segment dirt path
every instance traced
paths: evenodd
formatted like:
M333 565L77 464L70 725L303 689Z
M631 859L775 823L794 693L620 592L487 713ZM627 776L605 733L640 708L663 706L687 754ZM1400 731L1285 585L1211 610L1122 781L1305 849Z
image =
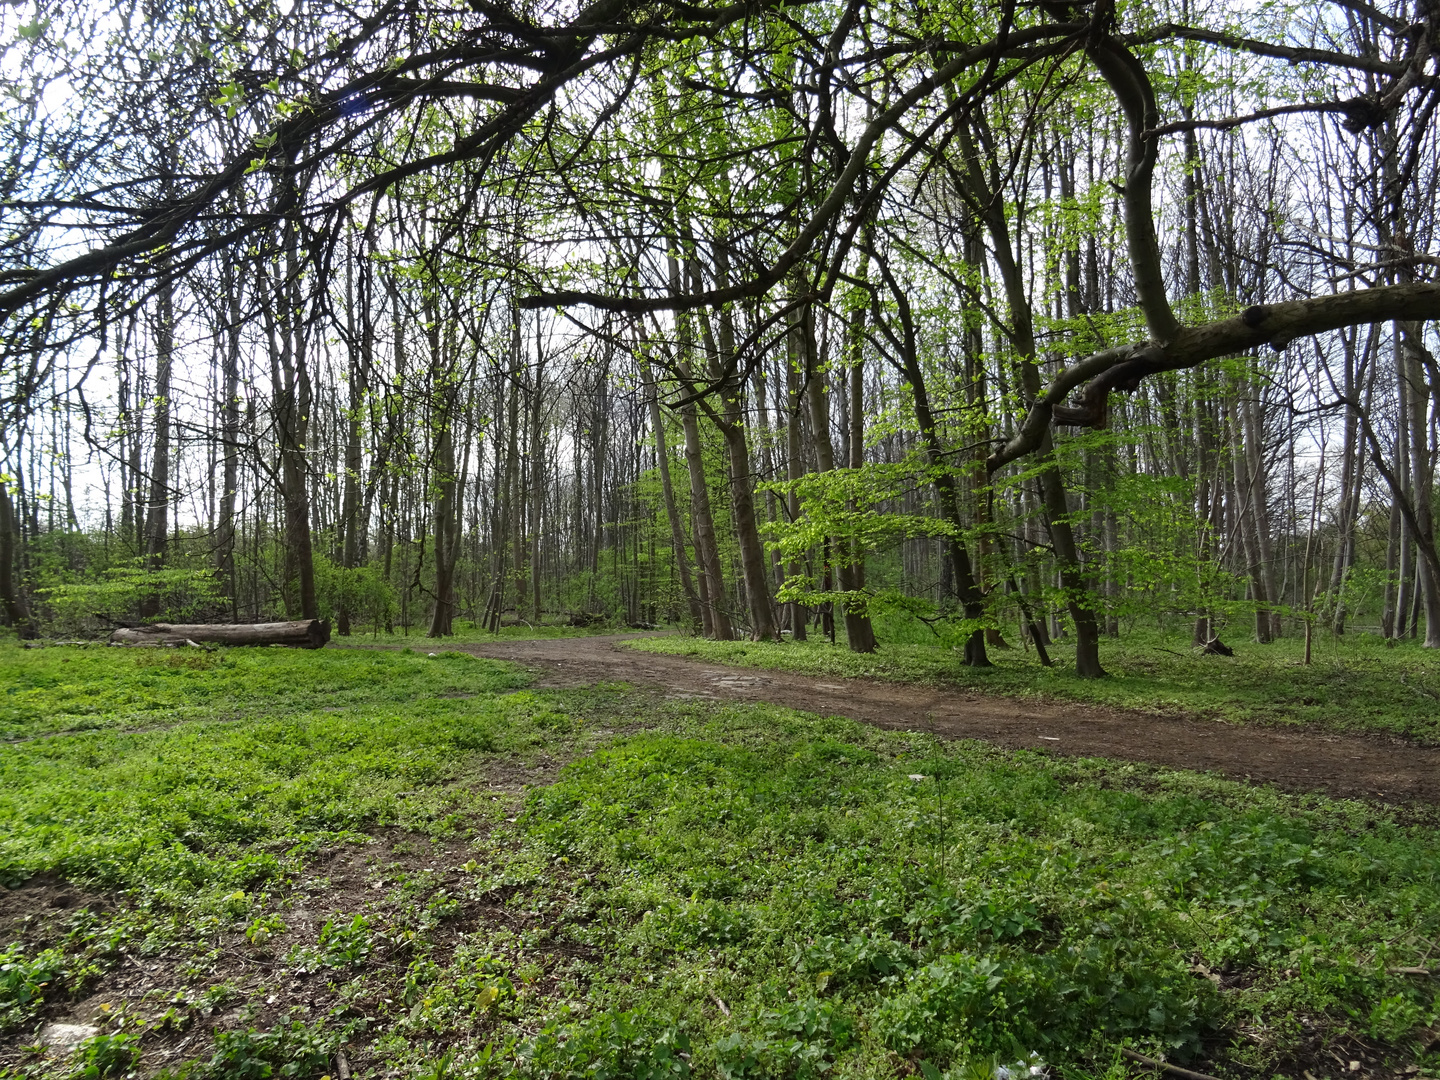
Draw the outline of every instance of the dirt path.
M1004 747L1039 749L1068 756L1096 756L1205 771L1287 789L1371 800L1440 804L1440 749L1421 748L1394 738L1344 736L1312 731L1239 726L1211 721L1166 717L1093 706L1037 704L968 691L833 677L824 678L727 666L616 647L627 635L451 646L476 655L513 661L537 670L541 687L571 688L605 682L622 682L679 697L766 702L815 713L844 716L886 728L933 731L946 736L978 739Z

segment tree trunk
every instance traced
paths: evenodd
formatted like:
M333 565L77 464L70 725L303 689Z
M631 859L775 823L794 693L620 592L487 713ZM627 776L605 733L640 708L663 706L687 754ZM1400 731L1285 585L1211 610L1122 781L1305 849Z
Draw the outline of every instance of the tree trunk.
M16 572L16 558L19 548L19 532L17 518L7 483L0 480L0 604L3 608L6 624L16 629L20 638L34 638L35 630Z
M1424 644L1426 648L1440 648L1440 568L1436 567L1433 509L1433 477L1429 439L1428 399L1422 355L1415 343L1416 329L1405 327L1402 348L1409 391L1410 462L1412 473L1411 489L1416 525L1416 542L1421 545L1420 580L1426 623Z
M345 443L340 520L340 566L347 571L355 568L359 561L360 506L360 483L363 460L361 437L361 417L371 361L373 334L370 305L369 273L362 269L360 286L358 327L355 313L357 305L352 275L355 252L349 251L346 263L346 275L349 369L348 378L348 408L345 415ZM351 613L343 599L336 614L337 634L348 637L351 632Z
M812 441L814 446L818 471L824 474L833 471L835 466L830 430L830 410L825 388L825 375L816 342L812 307L807 304L800 310L796 325L791 331L799 333L805 365L807 398L810 412ZM864 609L860 597L863 580L857 581L856 566L859 560L853 557L844 538L836 538L837 562L836 573L840 590L846 597L842 604L849 649L858 653L874 653L876 646L871 619Z
M156 325L156 376L154 396L154 443L147 510L144 529L144 555L146 570L156 572L163 566L168 538L168 511L170 492L171 376L174 337L173 284L167 281L159 288ZM141 617L153 617L159 611L159 590L148 590L140 604Z
M935 472L933 484L942 518L953 526L953 532L946 539L956 591L966 619L972 626L964 647L964 664L977 668L990 667L983 624L987 615L985 598L979 587L968 551L960 535L964 524L961 514L960 494L954 476L948 468L919 360L919 345L911 307L904 291L895 280L883 260L876 260L892 294L903 335L892 339L899 356L901 370L912 391L914 408L927 463ZM877 301L872 301L872 312L878 322Z
M545 398L545 386L544 377L546 358L543 354L540 335L537 329L536 345L537 349L530 418L530 473L529 552L530 569L531 605L536 624L542 621L541 537L545 473L543 416L542 409Z
M801 423L801 349L795 333L787 333L786 380L786 411L787 479L793 483L804 475L803 438ZM787 605L787 617L794 641L807 640L810 611L798 601L790 601ZM791 522L798 520L801 511L799 497L792 485L786 501L788 515ZM801 578L805 572L804 562L797 558L790 563L788 574L793 578Z
M273 291L279 314L278 327L267 295L259 297L270 333L271 377L280 470L279 487L285 522L285 570L283 586L286 612L304 619L319 618L315 588L306 449L313 395L307 360L308 333L301 323L301 269L298 254L297 224L287 219L285 226L285 277Z
M222 403L223 475L217 526L216 563L223 595L229 600L232 620L238 621L239 615L235 561L236 529L235 525L236 503L239 482L240 426L239 369L241 349L241 305L240 284L234 266L227 266L225 273L228 324L225 331L225 342L222 365Z
M448 397L452 392L448 387L441 391L442 399L437 409L434 457L434 489L436 493L433 526L436 575L435 601L428 637L443 637L453 635L453 621L455 613L454 573L458 551L457 505L463 493L459 490L454 441L455 410Z
M707 408L722 434L728 451L732 518L740 553L743 577L751 619L751 633L754 640L777 640L778 636L765 565L764 547L759 537L754 505L753 469L744 422L744 382L735 374L735 338L732 308L723 305L718 314L718 341L711 328L709 319L702 313L701 326L713 378L727 377L720 393L722 411L718 414ZM716 252L716 286L722 290L729 285L728 254L721 244Z
M1031 402L1042 392L1033 327L1033 314L1021 270L1016 259L1003 199L998 196L1000 181L998 175L987 176L983 157L978 153L969 124L976 124L974 132L984 139L983 119L973 116L965 120L959 132L965 155L965 177L956 179L957 192L972 205L990 233L995 260L1010 311L1011 340L1019 358L1024 397ZM1077 674L1083 678L1098 678L1106 675L1099 662L1099 625L1093 605L1093 596L1086 583L1070 523L1064 483L1054 458L1051 434L1048 430L1036 456L1047 523L1066 599L1075 626L1077 643Z
M646 387L651 425L654 431L658 471L661 479L662 495L669 526L674 557L693 627L701 627L705 623L700 597L696 590L682 524L673 489L667 443L657 384L649 361L642 353L640 361Z
M109 638L109 644L137 646L181 646L189 644L219 644L233 646L257 646L280 645L313 649L321 648L330 640L329 624L318 620L293 621L252 624L181 624L159 623L144 627L116 629Z

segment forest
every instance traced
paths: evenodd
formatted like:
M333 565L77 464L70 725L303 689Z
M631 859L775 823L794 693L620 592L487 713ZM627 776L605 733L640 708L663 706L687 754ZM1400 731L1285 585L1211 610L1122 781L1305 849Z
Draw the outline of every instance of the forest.
M374 9L41 6L10 17L4 224L0 586L6 620L23 635L92 636L111 621L326 618L339 634L565 622L682 626L716 639L829 636L865 653L892 635L962 645L967 665L988 664L987 647L1069 638L1081 676L1103 676L1100 641L1124 628L1190 628L1195 643L1356 629L1440 645L1440 562L1432 520L1436 367L1427 322L1440 308L1429 252L1436 182L1426 12L1342 4L1261 9L1243 34L1221 11L1003 6L914 12L831 6L436 11L399 4Z
M935 1080L1436 1076L1440 1064L1440 559L1434 478L1440 451L1440 7L1431 0L919 0L12 0L0 21L0 1080L544 1077L918 1077ZM113 648L162 623L187 633L283 622L305 625L307 651L190 641L177 648Z

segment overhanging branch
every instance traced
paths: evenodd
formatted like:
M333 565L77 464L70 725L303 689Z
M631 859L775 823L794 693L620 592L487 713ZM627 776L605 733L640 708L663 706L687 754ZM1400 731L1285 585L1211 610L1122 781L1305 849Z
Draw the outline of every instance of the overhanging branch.
M1061 371L1031 405L1018 433L989 457L986 466L991 473L1039 448L1051 423L1058 419L1084 426L1103 426L1104 404L1096 399L1116 388L1132 390L1148 375L1196 367L1203 363L1265 345L1281 351L1293 340L1347 327L1381 322L1440 319L1440 284L1426 282L1371 288L1249 308L1233 317L1179 330L1174 339L1164 346L1148 341L1098 352ZM1096 393L1082 393L1082 407L1068 409L1062 404L1071 392L1086 384L1095 385Z

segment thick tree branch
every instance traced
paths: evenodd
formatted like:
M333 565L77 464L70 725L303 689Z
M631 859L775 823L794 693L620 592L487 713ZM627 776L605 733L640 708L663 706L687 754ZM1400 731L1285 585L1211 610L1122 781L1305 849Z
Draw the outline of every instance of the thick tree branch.
M1037 449L1066 397L1077 388L1094 380L1105 394L1114 388L1134 389L1146 375L1195 367L1203 363L1267 344L1280 351L1293 340L1347 327L1396 320L1440 320L1440 283L1415 283L1358 290L1249 308L1239 315L1192 328L1182 328L1167 345L1149 341L1101 351L1061 371L1032 403L1018 433L990 456L986 464L991 473ZM1060 421L1098 427L1105 417L1092 399L1082 409L1069 409L1057 414Z
M146 220L108 242L44 269L13 268L0 281L0 318L35 302L61 295L78 285L113 276L121 267L174 244L185 230L198 226L227 194L245 183L258 158L268 159L264 172L293 172L306 145L355 113L357 103L398 112L427 100L454 96L462 84L444 80L408 80L397 73L412 68L408 63L358 75L272 128L261 145L237 151L219 170L200 178L190 192L149 212ZM485 158L495 143L518 129L553 99L563 85L615 55L632 52L644 37L642 28L633 28L629 39L595 56L587 55L594 42L617 27L636 0L594 0L567 25L547 30L538 63L534 48L516 48L509 52L487 45L467 56L462 49L446 57L458 67L505 63L546 72L530 85L510 91L481 83L465 84L466 93L500 102L500 107L450 150L408 162L357 185L331 201L331 209L417 174L456 162ZM752 12L753 4L733 4L708 11L705 30ZM266 225L273 219L266 214L226 231L227 238ZM705 11L687 4L686 11Z
M1191 40L1220 46L1224 48L1287 61L1292 64L1311 63L1332 68L1337 67L1383 75L1395 76L1404 72L1405 64L1384 61L1377 57L1357 56L1329 50L1280 45L1231 33L1187 26L1176 23L1166 23L1143 34L1125 36L1126 43L1136 45L1155 43L1169 39Z
M844 210L860 177L866 172L874 145L920 101L970 68L1004 53L1043 42L1068 38L1085 30L1085 23L1046 25L1011 31L1005 39L997 39L962 52L901 95L892 106L877 115L862 131L845 165L825 197L793 240L771 265L742 284L681 297L666 295L644 296L621 296L585 290L563 290L520 298L519 307L526 309L587 305L603 310L636 314L664 310L690 310L762 296L782 280L806 256L829 223Z
M1127 164L1123 196L1125 231L1139 303L1152 339L1164 345L1180 330L1167 296L1152 207L1152 177L1158 153L1158 143L1146 134L1158 124L1158 110L1148 74L1138 60L1118 40L1106 36L1087 48L1087 53L1115 94L1126 117L1128 129Z

